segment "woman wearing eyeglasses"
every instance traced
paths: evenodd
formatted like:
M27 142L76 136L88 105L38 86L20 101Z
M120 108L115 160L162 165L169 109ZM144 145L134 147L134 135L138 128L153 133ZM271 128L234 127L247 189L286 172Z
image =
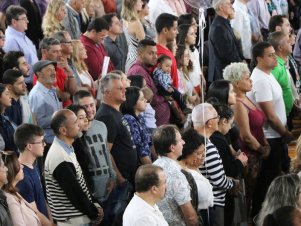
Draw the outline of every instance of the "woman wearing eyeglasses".
M7 182L2 188L7 198L8 207L12 217L13 226L38 226L42 225L37 215L38 211L33 209L28 202L25 201L17 191L16 185L19 181L23 179L24 176L23 171L23 166L19 162L17 156L12 152L8 152L3 155L5 164L8 170L7 173Z
M2 192L2 188L7 182L7 172L8 170L3 161L2 162L1 153L0 155L0 225L3 226L10 226L13 224L12 221L10 212L8 206L6 197L3 191Z
M184 171L184 175L187 176L186 172L190 173L195 183L196 187L191 186L191 192L192 202L199 216L201 216L203 221L203 226L209 226L213 224L213 195L212 186L207 178L202 175L199 169L199 167L203 165L205 160L205 141L203 136L198 133L198 132L191 128L183 133L182 138L185 142L183 146L182 155L178 159Z

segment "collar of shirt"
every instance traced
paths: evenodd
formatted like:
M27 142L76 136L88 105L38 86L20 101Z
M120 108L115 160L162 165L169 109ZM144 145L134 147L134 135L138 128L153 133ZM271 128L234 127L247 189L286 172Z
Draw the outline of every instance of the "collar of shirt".
M278 56L277 55L277 60L279 65L282 66L286 66L286 64L284 60Z
M71 11L74 16L79 16L79 13L76 11L67 3L66 5Z
M175 167L180 170L181 170L181 167L177 161L165 156L159 156L160 159L166 162L169 162L170 165L174 165L172 166Z
M56 91L55 88L50 89L46 88L43 84L38 81L37 81L36 85L38 89L40 89L42 92L47 94L47 93L51 92L55 92Z
M56 136L54 137L54 141L60 144L67 153L69 155L73 153L74 151L73 146L70 146Z
M10 26L8 26L6 30L6 34L10 34L14 36L18 36L22 38L25 38L26 35L25 32L22 32L18 31L12 27Z

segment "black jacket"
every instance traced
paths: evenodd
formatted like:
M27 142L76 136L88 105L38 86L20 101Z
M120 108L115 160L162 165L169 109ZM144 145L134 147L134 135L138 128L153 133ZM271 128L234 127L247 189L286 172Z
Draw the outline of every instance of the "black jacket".
M230 21L222 17L217 15L214 19L210 27L208 41L209 53L208 82L212 82L219 79L223 79L223 69L228 65L233 62L241 62L243 59L243 57L241 45L241 41L237 39L230 24Z

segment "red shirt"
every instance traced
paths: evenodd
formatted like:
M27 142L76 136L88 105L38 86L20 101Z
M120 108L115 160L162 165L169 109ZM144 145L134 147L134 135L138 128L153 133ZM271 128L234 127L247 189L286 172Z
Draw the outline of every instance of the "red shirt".
M173 86L178 89L178 79L177 64L176 60L173 54L170 50L165 47L164 47L159 44L157 44L157 56L163 55L164 54L171 58L172 62L171 71L171 77L173 82Z
M106 52L102 43L97 44L91 39L84 35L80 35L80 39L83 44L84 45L87 52L87 58L85 61L88 67L88 70L93 79L96 80L101 76L104 58L106 56L108 56L107 52ZM110 60L108 68L108 72L109 72L115 69L114 66Z
M111 0L102 0L105 12L106 13L116 13L116 5L115 1Z
M65 92L65 81L68 76L67 75L64 70L65 69L59 68L61 67L56 66L55 71L56 69L56 83L52 86L57 87L62 91ZM72 102L69 98L69 100L63 102L63 107L65 107L72 104ZM35 85L37 81L37 77L35 73L33 79L33 84Z

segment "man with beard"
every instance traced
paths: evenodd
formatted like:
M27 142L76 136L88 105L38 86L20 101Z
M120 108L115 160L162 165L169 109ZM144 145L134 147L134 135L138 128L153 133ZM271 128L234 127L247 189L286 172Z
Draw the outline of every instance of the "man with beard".
M55 113L51 120L51 127L54 132L55 137L45 161L45 177L47 198L50 206L53 218L59 226L84 225L99 225L103 217L103 212L101 207L92 201L92 197L88 189L80 166L78 162L72 145L75 139L80 136L80 129L78 124L77 117L71 110L64 109Z
M9 69L4 72L2 80L4 84L6 84L12 98L11 106L7 108L6 108L5 112L11 121L15 123L16 126L20 125L24 123L33 123L35 124L36 122L35 118L31 110L28 102L28 98L26 94L26 86L23 74L20 70Z
M23 52L19 51L10 51L6 53L3 58L3 70L5 71L9 69L13 69L16 70L21 71L23 76L26 77L30 76L29 75L29 65L26 60Z
M55 90L54 85L56 82L56 72L55 70L56 62L51 61L47 60L41 60L34 65L33 68L34 71L37 76L37 82L29 94L29 103L32 111L36 116L38 126L39 125L42 127L45 133L45 141L48 146L53 142L54 136L53 130L50 127L51 118L53 113L61 109L62 107L61 103L60 103Z
M137 55L137 60L128 71L128 76L137 75L142 75L145 80L147 85L152 91L154 95L151 104L155 111L156 122L158 126L169 123L170 115L170 111L169 106L167 102L164 97L157 94L157 89L151 76L150 68L157 63L157 49L156 44L153 40L145 39L138 43L137 51L138 57Z

